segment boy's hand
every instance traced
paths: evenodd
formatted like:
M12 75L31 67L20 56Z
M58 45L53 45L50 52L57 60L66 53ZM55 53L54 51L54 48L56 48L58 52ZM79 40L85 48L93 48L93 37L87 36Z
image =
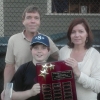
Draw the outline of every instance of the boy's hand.
M36 84L34 84L30 92L31 92L31 95L34 96L40 93L40 84L38 83Z

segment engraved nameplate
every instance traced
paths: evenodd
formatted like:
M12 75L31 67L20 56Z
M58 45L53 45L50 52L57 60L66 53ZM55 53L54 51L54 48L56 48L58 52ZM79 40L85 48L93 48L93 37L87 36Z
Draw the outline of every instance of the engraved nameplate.
M37 76L38 84L39 82L41 87L40 96L40 100L77 100L76 90L74 76L73 72L71 67L67 66L64 61L56 61L58 62L53 62L45 63L37 64L36 66L37 72Z

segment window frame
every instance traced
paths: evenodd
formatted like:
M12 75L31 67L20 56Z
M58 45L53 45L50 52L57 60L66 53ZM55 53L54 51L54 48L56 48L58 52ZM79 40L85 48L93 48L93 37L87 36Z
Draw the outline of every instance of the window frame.
M91 16L98 16L96 15L100 16L100 13L52 13L52 0L47 0L47 11L46 15L82 15L86 16L91 15L89 16L93 15Z

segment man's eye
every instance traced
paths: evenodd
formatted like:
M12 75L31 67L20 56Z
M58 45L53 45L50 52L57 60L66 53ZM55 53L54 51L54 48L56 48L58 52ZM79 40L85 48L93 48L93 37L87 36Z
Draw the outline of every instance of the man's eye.
M27 17L25 18L27 19L31 19L31 17L29 16Z
M35 19L41 19L39 17L35 17Z

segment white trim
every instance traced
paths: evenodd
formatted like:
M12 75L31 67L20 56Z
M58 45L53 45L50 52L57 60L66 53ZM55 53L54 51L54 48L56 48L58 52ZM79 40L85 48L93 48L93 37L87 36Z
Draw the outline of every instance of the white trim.
M62 47L66 45L67 44L56 44L57 47ZM97 47L100 48L100 45L93 45L93 47Z
M0 0L0 37L3 37L4 35L4 16L3 11L4 13L3 8L3 0Z
M47 13L50 14L51 14L52 9L51 5L52 7L51 2L51 0L47 0Z
M82 16L100 16L99 12L98 14L96 13L92 13L94 14L90 13L85 14L77 13L47 13L44 15L61 15L74 16L79 16L77 15Z
M56 44L57 47L62 47L66 45L67 44ZM7 46L9 44L7 43L0 43L0 46ZM93 47L98 47L99 49L100 45L93 45Z
M47 13L44 15L63 15L72 16L70 15L75 16L79 16L77 15L82 16L100 16L100 13L52 13L52 4L51 0L47 0Z

